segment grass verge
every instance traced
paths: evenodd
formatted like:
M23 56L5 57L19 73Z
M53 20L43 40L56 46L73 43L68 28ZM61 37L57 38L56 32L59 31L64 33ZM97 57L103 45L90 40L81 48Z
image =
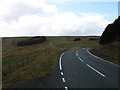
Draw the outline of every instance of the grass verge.
M90 52L91 52L95 55L109 61L114 63L120 65L120 56L119 58L120 54L120 42L115 42L108 44L95 48L90 50Z
M13 85L15 85L25 82L25 81L33 79L39 77L44 77L50 74L54 69L57 62L58 57L60 54L62 52L68 49L63 48L65 49L59 48L50 48L47 50L48 51L41 54L43 55L38 56L35 60L28 65L27 65L16 71L10 74L3 78L3 88L13 87Z

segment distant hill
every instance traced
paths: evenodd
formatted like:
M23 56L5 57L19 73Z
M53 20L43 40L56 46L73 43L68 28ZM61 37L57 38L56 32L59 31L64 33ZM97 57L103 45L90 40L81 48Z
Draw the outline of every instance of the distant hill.
M104 44L111 43L116 41L120 41L120 17L119 15L118 19L116 19L113 23L108 25L105 29L105 30L102 35L100 39L100 44Z

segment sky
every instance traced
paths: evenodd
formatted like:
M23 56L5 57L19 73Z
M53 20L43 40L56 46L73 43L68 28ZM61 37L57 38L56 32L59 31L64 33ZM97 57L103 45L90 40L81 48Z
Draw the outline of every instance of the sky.
M84 2L81 0L0 0L0 37L5 37L24 36L78 36L97 35L101 35L107 25L113 22L118 16L118 0L84 0Z

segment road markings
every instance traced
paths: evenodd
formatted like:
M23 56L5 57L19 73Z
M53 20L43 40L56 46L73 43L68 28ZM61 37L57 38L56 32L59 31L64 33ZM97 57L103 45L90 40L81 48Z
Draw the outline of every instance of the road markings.
M88 64L87 65L87 66L99 74L104 77L106 76L100 72L99 71L95 69L91 66Z
M63 72L61 72L61 75L63 75Z
M63 79L62 77L63 82L66 82L64 77Z
M63 55L67 52L69 51L67 51L63 53L62 54L60 57L59 61L59 65L61 72L61 74L63 77L62 66L61 64L63 63L61 63L62 59ZM65 81L66 83L65 78L62 78L62 80L64 83ZM68 90L68 87L65 87L65 90Z
M65 87L65 90L68 90L68 87Z
M62 61L62 56L63 56L65 52L63 53L62 53L61 57L60 55L59 64L60 70L62 70L61 59Z
M76 50L76 56L78 56L78 52Z
M78 56L78 49L76 52L76 56ZM79 61L85 62L79 57L77 57L81 60Z
M120 66L111 62L105 60L99 57L94 55L90 52L89 51L88 49L87 51L88 53L94 57L106 62L114 65L120 67Z
M79 61L85 62L79 57L77 57L81 60Z

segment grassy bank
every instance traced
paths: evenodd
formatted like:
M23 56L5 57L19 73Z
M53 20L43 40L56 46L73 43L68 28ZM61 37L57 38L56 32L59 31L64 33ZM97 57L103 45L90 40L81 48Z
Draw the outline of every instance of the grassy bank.
M4 76L3 83L3 87L10 87L17 84L22 83L25 81L33 79L39 77L44 77L50 74L54 69L57 62L57 60L61 52L62 52L66 49L51 48L46 51L48 52L44 52L39 56L32 61L32 62L18 70L17 70L14 72L10 74L5 77Z
M24 59L26 59L27 56L31 56L30 57L36 53L37 52L39 52L39 55L35 55L35 57L33 57L29 63L25 65L18 69L14 70L15 71L3 77L3 87L13 87L13 86L24 82L38 77L44 77L50 75L50 74L55 68L57 62L61 53L65 51L65 50L82 48L87 47L95 48L100 46L98 41L97 40L93 41L88 40L88 37L82 37L84 38L80 41L75 42L72 40L76 37L73 38L71 37L47 37L47 41L45 43L41 44L31 45L29 46L17 47L15 43L14 45L13 42L17 42L16 43L21 40L26 39L26 37L22 38L8 38L8 41L6 37L4 42L4 38L3 40L3 47L3 59L2 61L3 69L7 67L9 63L15 64L20 61ZM28 36L27 38L29 38Z
M91 51L94 55L98 56L104 59L114 63L120 65L120 56L119 58L120 52L120 42L115 42L113 43L108 44L92 49Z

